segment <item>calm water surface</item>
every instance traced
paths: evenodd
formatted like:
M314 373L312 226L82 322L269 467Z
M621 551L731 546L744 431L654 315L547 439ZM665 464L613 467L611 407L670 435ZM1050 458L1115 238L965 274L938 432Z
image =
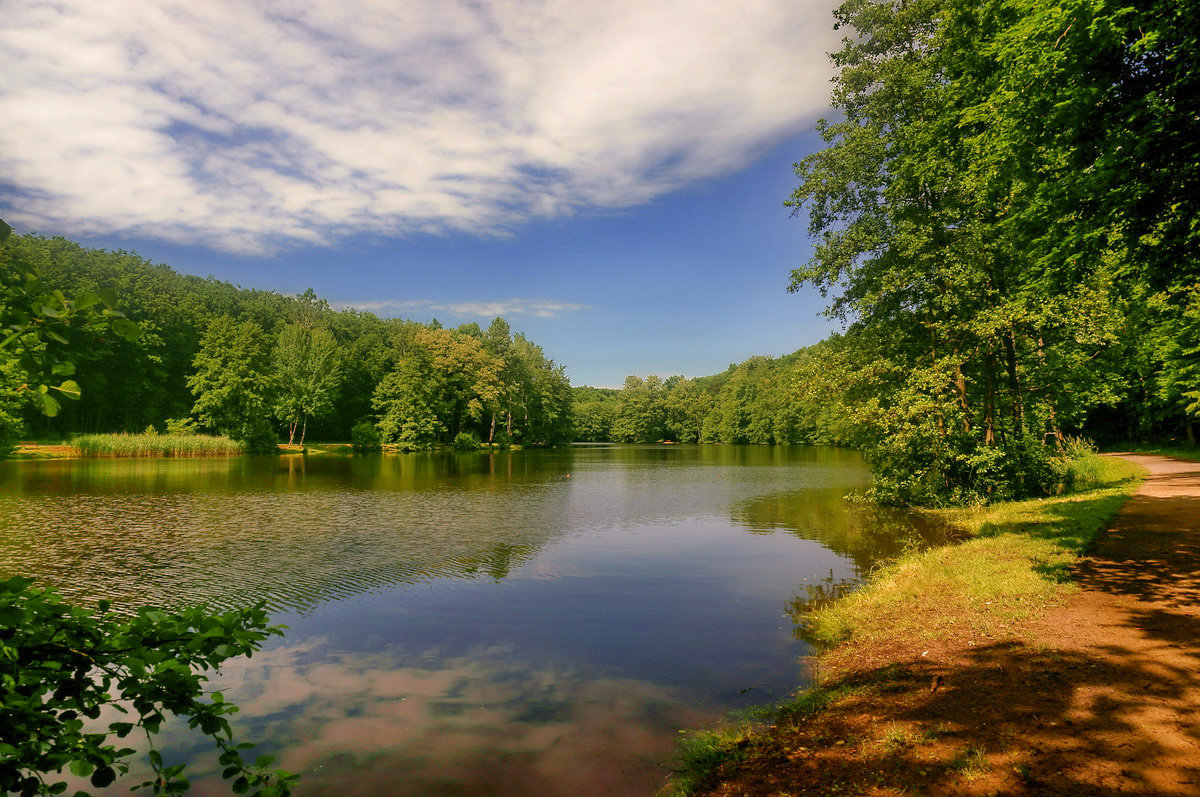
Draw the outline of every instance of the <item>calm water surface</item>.
M459 455L337 456L179 460L0 462L0 573L37 576L80 600L111 599L123 606L201 602L227 607L264 599L289 631L251 659L228 664L216 684L240 707L238 732L304 776L298 794L649 794L663 782L678 729L710 723L734 708L782 699L807 677L801 617L810 604L848 589L872 563L923 537L902 518L844 502L844 494L865 484L867 471L855 453L826 448L646 446ZM196 794L225 793L205 748L170 730L162 747L192 761Z

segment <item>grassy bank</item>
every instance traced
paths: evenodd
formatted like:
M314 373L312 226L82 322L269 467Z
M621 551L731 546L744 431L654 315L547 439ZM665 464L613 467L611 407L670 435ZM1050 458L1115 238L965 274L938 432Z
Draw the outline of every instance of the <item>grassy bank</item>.
M81 435L72 439L71 445L78 456L87 457L194 457L239 455L245 452L245 444L225 437L202 435L156 435L123 434L99 434Z
M909 553L873 571L861 589L813 613L809 619L811 635L826 647L817 660L818 682L775 711L767 722L738 724L726 729L688 734L680 747L676 774L664 794L693 795L742 770L766 771L779 765L782 746L772 739L782 733L794 733L831 709L861 714L887 707L892 677L908 663L939 649L982 647L1021 637L1021 623L1065 599L1075 588L1069 581L1069 569L1139 485L1145 471L1137 465L1114 458L1091 456L1074 463L1072 479L1079 492L1054 498L1005 503L977 508L933 511L934 515L963 532L965 538L959 543ZM889 748L916 743L908 736L934 733L891 724L880 731L878 739L856 738L854 743L885 757ZM837 744L844 753L850 733L805 729L802 751ZM924 773L913 772L917 785ZM871 672L866 680L855 674ZM969 756L960 763L970 768ZM794 738L786 747L796 749Z

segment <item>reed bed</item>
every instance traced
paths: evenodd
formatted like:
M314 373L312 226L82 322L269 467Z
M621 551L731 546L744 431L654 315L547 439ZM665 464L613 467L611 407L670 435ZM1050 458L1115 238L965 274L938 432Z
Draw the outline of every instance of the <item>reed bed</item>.
M137 434L120 433L116 434L95 434L81 435L72 439L71 444L79 457L196 457L240 455L246 452L245 444L226 437L203 435Z

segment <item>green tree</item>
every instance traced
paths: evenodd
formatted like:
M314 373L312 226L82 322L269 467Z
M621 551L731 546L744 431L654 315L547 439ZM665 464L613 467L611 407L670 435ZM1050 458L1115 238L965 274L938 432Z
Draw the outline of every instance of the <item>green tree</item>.
M204 425L234 439L247 442L253 450L270 450L274 448L274 435L269 421L274 388L271 372L270 353L264 341L265 336L261 327L250 321L239 322L228 316L221 316L212 321L202 339L194 361L195 372L188 378L188 385L196 397L192 412Z
M853 416L874 433L858 435L874 468L878 497L903 502L970 500L1036 493L1048 486L1046 474L1064 423L1079 423L1089 407L1118 395L1114 369L1116 332L1123 324L1113 282L1119 273L1112 251L1101 248L1088 258L1063 258L1052 267L1038 257L1033 217L1072 213L1071 207L1048 205L1023 168L1018 152L997 140L1012 122L993 117L998 85L1024 83L1026 76L1013 74L992 47L1012 23L1013 5L944 0L881 3L851 0L837 10L838 23L854 31L834 60L839 69L832 101L843 117L819 128L829 146L796 165L801 181L789 204L808 213L811 232L819 242L809 263L793 273L793 289L809 283L834 296L830 312L851 326L844 343L861 347L857 360L864 375L852 389L863 398Z
M338 346L330 331L298 321L285 327L279 333L273 355L274 375L277 388L275 396L275 412L277 417L288 425L288 444L293 444L298 427L300 431L300 444L303 445L310 416L323 416L332 410L341 378L341 365Z
M627 377L621 392L612 428L612 437L618 442L634 443L656 442L665 439L666 421L665 389L660 377L652 375L643 379L632 375Z
M379 428L384 441L408 448L424 448L439 443L449 443L460 433L475 427L492 413L503 392L500 378L503 362L486 351L479 337L440 328L421 328L414 335L401 337L398 342L400 351L395 369L384 378L374 392L373 405L380 415Z

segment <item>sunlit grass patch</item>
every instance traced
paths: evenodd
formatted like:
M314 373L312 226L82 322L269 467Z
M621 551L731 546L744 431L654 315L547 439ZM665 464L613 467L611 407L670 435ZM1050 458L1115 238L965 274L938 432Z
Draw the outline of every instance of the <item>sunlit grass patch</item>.
M1061 601L1074 587L1066 583L1071 563L1082 553L1137 487L1144 470L1124 460L1094 456L1086 467L1098 489L1053 498L1003 503L975 508L934 511L936 515L972 536L962 543L907 554L874 572L863 588L813 614L809 622L816 640L830 645L847 640L885 645L892 643L917 644L960 636L997 637L1012 629L1015 624L1043 608Z
M121 433L80 435L72 439L71 445L81 457L191 457L236 455L245 453L245 444L226 437L203 435L186 435L130 434Z
M990 772L992 767L983 748L968 748L957 755L950 763L950 768L957 771L968 780L976 779L984 776Z

